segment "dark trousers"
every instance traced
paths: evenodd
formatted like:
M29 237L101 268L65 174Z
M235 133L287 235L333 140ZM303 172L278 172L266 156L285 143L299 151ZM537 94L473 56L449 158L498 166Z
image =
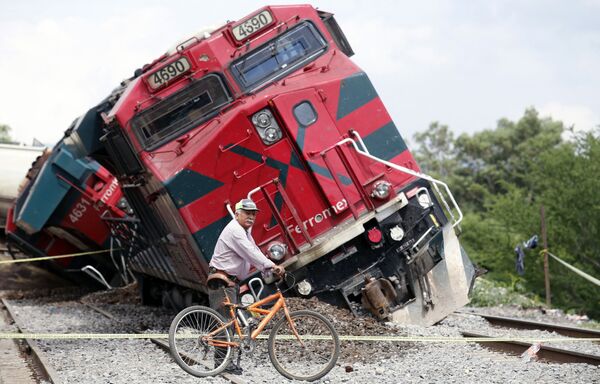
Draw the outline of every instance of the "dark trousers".
M232 303L238 303L239 289L239 285L236 284L234 287L227 287L225 283L219 283L221 282L208 287L208 294L210 307L222 315L223 319L227 322L231 320L230 313L230 308L223 305L225 298L226 293ZM215 348L215 366L220 365L226 353L226 348ZM234 327L230 327L230 333L233 338Z

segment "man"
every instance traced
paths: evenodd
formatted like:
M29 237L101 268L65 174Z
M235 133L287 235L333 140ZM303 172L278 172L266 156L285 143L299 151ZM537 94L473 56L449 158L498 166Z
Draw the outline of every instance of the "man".
M245 279L248 275L252 266L261 271L272 269L275 274L281 276L285 271L283 267L275 264L262 253L251 236L250 229L254 223L259 210L252 199L242 199L235 206L235 218L224 228L219 237L209 264L208 289L210 306L222 315L225 319L229 319L229 309L223 305L226 293L232 302L237 303L239 291L239 281ZM241 374L242 368L230 363L225 372ZM220 365L222 358L217 355L224 352L217 348L215 352L215 366Z

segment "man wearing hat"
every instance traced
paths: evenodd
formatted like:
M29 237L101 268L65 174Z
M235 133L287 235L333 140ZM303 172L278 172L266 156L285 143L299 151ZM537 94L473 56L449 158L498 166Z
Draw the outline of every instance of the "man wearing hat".
M223 307L226 292L232 302L237 303L239 291L239 281L245 279L248 275L252 266L261 271L272 269L275 274L281 276L285 271L283 267L275 264L263 254L256 244L250 232L250 228L254 224L258 209L254 201L250 199L242 199L235 206L235 217L222 231L217 241L209 266L209 275L207 281L210 307L223 315L225 319L229 318L228 308ZM242 369L232 364L225 370L231 373L240 374ZM220 364L221 360L215 357L215 365Z

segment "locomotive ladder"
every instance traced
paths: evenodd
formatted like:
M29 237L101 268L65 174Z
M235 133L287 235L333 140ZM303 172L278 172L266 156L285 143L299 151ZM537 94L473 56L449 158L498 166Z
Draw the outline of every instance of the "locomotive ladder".
M434 187L444 206L451 217L453 222L453 227L455 227L463 220L463 215L450 190L447 184L430 176L390 162L377 157L370 154L358 132L351 130L350 133L356 137L363 149L359 148L355 140L351 138L346 138L321 151L319 154L323 159L329 171L334 177L336 183L342 194L346 197L343 186L341 182L332 168L327 158L327 151L335 150L362 199L368 209L372 210L373 204L370 199L368 193L360 182L355 172L352 168L345 153L342 150L342 145L349 143L353 146L357 153L374 161L378 162L398 171L404 173L429 181ZM440 190L438 185L442 186L450 199L453 206L458 214L458 218L455 217L452 210ZM352 210L353 215L357 217L356 208L349 204Z
M305 240L312 246L313 244L313 240L304 226L302 221L299 216L295 207L292 203L289 197L285 191L278 178L274 178L268 182L252 190L248 193L247 198L252 199L252 195L260 191L268 205L278 225L281 229L287 240L288 245L292 248L292 253L295 254L300 250L300 246L294 238L293 234L290 232L273 199L266 189L271 184L275 185L284 202L287 206L297 226L301 232ZM233 218L234 215L229 204L227 204L227 209Z

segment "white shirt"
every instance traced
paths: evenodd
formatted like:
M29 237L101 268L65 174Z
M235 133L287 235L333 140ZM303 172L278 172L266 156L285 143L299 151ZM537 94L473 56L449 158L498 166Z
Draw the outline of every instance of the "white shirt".
M223 271L242 280L248 276L251 266L255 266L258 270L263 271L276 265L264 255L259 249L251 235L249 230L245 230L234 218L222 231L218 239L209 265L215 268Z

